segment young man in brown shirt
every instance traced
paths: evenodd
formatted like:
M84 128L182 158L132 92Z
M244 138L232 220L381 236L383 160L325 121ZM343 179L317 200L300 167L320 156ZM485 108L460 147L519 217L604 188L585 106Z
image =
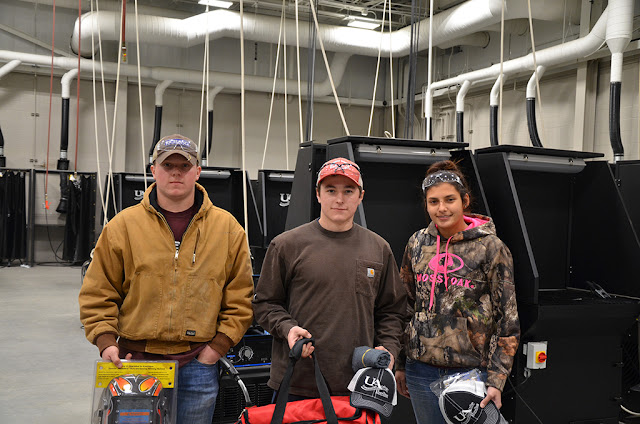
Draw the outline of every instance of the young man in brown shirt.
M268 385L277 391L287 366L289 349L298 339L314 336L316 355L332 395L350 395L347 386L353 375L351 360L354 348L361 346L370 346L389 351L394 358L398 356L400 349L400 338L403 333L403 318L406 312L406 294L400 282L398 268L389 245L382 237L352 222L364 194L362 179L359 168L355 163L343 158L336 158L325 163L319 172L316 189L317 199L321 206L320 218L278 236L271 242L265 258L253 303L255 316L259 324L273 335L271 375ZM294 370L290 393L296 397L317 397L312 361L301 361ZM315 349L308 343L303 350L303 357L308 357Z

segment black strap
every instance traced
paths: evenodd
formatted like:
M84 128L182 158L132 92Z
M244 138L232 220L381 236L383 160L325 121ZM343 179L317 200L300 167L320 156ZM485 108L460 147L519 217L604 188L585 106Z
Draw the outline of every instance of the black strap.
M314 344L314 339L301 339L296 342L291 350L289 362L288 366L280 386L273 415L272 416L271 424L282 424L288 400L290 385L294 367L301 354L303 345L310 342ZM316 354L311 356L314 363L316 383L320 396L325 414L327 424L338 424L338 419L334 410L326 383L320 369L316 358Z
M328 424L338 424L338 420L332 403L328 388L325 381L320 369L318 362L314 354L312 357L314 362L316 383L324 409Z

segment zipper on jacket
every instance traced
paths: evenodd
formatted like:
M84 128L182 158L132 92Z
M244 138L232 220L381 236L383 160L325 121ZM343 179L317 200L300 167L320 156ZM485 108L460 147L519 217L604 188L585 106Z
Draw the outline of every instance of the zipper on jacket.
M196 252L199 240L200 234L200 229L198 228L197 232L195 245L194 247L192 261L192 265L194 265L196 260Z
M165 217L160 212L156 211L156 213L162 220L165 224L169 230L174 240L175 251L174 262L174 269L173 282L172 286L175 287L176 285L177 264L179 253L179 246L175 246L175 235L172 230ZM169 316L168 331L171 332L172 324L172 315L173 309L170 305L169 312Z
M178 265L179 247L176 247L174 259L174 269L173 282L172 286L175 287L177 279ZM175 244L175 235L172 230L165 217L160 212L156 211L156 214L161 217L161 218L165 224L169 229L171 233ZM169 309L169 319L168 330L170 334L172 325L172 315L173 309L171 306ZM184 234L186 234L194 221L199 212L197 212L191 220L188 225L183 234L183 240L184 238ZM193 262L191 263L195 263L195 247L194 249ZM196 247L199 237L199 229L196 240ZM180 246L183 245L181 241Z

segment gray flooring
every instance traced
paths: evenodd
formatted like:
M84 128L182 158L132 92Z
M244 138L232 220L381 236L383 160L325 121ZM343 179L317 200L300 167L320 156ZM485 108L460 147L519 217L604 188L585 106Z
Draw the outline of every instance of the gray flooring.
M36 266L32 268L13 267L0 268L0 424L22 424L26 423L61 424L90 423L94 363L99 358L97 349L86 340L79 319L77 297L81 282L81 272L79 267Z

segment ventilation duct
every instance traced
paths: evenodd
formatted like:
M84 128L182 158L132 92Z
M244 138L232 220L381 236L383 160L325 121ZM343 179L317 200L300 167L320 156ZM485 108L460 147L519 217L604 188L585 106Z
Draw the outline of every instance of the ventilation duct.
M596 52L604 44L607 31L607 23L610 16L614 19L633 19L633 14L623 15L629 12L625 9L612 10L608 7L603 12L589 34L584 37L548 48L536 52L536 60L539 65L548 67L582 59ZM458 76L435 82L431 85L431 91L426 91L425 109L429 114L424 117L431 118L433 95L437 91L441 90L440 94L445 94L450 87L457 86L468 80L474 82L485 82L497 78L500 74L500 62L486 68L458 75ZM502 66L503 73L512 75L520 73L533 71L534 67L533 53L522 57L504 62Z
M464 142L464 102L466 95L472 84L470 81L465 81L462 85L457 95L456 100L456 141L462 143Z
M69 170L69 159L67 158L68 148L69 124L70 94L70 87L73 79L77 77L78 73L77 69L72 69L63 75L61 79L61 99L62 103L61 112L60 156L57 162L57 170ZM64 172L60 174L60 201L56 209L57 213L66 213L68 210L71 186L70 188L69 174Z
M167 80L200 86L203 78L202 71L160 67L148 67L140 66L140 78L161 81ZM20 60L26 63L45 66L52 66L52 60L50 56L0 50L0 61ZM221 72L209 72L209 84L232 89L240 89L240 75ZM272 93L273 85L273 80L269 77L253 76L245 75L245 89L251 91ZM342 80L350 55L338 53L333 56L330 67L334 83L338 86ZM78 65L78 60L74 58L53 57L53 66L62 69L75 69ZM332 94L331 84L328 77L322 82L313 84L318 97ZM138 71L135 66L121 66L120 71L121 76L138 78ZM109 75L116 75L118 65L114 63L103 63L102 70ZM91 73L93 66L93 61L86 59L80 59L81 71ZM297 95L297 81L287 80L288 93L292 95ZM275 88L275 93L284 94L284 80L277 80ZM100 71L100 64L95 62L96 72ZM306 85L306 81L301 83ZM370 100L366 103L370 105Z
M503 75L502 77L498 77L493 86L490 95L490 142L491 146L495 146L499 145L498 133L499 127L499 119L498 115L499 109L499 95L502 78L507 76Z
M0 79L14 70L18 66L21 64L21 60L12 60L0 68ZM4 138L0 127L0 168L5 167L6 165L6 158L4 155Z
M611 77L610 84L609 127L610 141L614 155L614 162L624 159L624 149L621 138L620 129L620 105L623 59L623 52L631 39L632 31L634 4L634 0L610 0L608 8L610 9L611 17L607 22L606 35L606 41L611 53Z
M156 145L160 138L161 132L162 121L163 103L163 97L165 90L174 82L170 80L165 80L157 85L155 91L155 100L154 123L154 131L151 145L149 151L149 160L148 165L151 165L153 161L153 151Z
M204 43L208 32L209 41L225 37L240 38L240 16L238 12L226 10L216 10L184 19L178 19L138 14L138 31L141 42L167 46L188 47ZM382 56L389 57L391 48L394 57L408 56L410 49L410 26L388 33L341 26L320 24L318 34L322 39L326 50L377 57L379 49L382 45ZM433 25L433 45L437 46L441 43L473 34L501 21L502 0L470 0L464 3L435 15ZM82 16L82 56L89 57L96 51L97 29L100 28L102 41L118 41L120 36L120 13L100 11L87 13ZM280 18L264 15L244 14L244 39L258 42L277 43L280 30ZM556 0L538 0L532 3L533 18L540 20L562 20L565 12L564 3ZM505 12L505 20L528 18L527 0L509 0ZM420 22L417 44L423 49L428 48L429 18ZM295 20L287 19L284 24L288 39L296 40ZM309 27L303 24L299 29L301 47L308 47ZM78 54L78 20L76 20L71 41L71 49ZM132 33L136 31L134 19L126 19L126 31ZM92 30L95 39L92 46ZM572 7L577 2L571 1Z
M536 108L536 89L537 85L536 80L536 73L534 73L528 81L526 93L526 109L528 129L531 142L534 147L543 147L538 133L535 108ZM537 71L537 75L538 81L542 76L546 68L543 66L538 66Z

